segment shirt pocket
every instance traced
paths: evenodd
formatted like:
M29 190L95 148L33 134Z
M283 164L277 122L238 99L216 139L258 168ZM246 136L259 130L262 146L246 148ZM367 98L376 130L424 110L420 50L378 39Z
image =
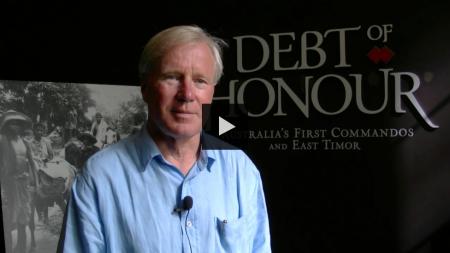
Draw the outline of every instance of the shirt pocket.
M253 231L251 219L251 215L247 215L239 218L230 220L226 219L216 218L216 220L220 245L224 252L231 253L244 253L251 252L252 244L253 242L250 240L249 235Z

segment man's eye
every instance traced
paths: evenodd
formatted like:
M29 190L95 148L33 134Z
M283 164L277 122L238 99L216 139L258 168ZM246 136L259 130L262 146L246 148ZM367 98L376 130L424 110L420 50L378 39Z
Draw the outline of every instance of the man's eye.
M168 75L164 75L163 79L168 80L177 80L179 77L177 75L171 74L166 74Z
M163 82L169 85L178 85L179 83L180 78L179 75L171 74L165 74L167 75L163 75L161 79Z
M206 79L198 78L199 79L195 79L194 82L196 86L196 87L201 88L202 88L206 87L209 83Z
M195 82L196 83L200 83L207 84L208 82L206 80L202 79L198 79L194 80Z

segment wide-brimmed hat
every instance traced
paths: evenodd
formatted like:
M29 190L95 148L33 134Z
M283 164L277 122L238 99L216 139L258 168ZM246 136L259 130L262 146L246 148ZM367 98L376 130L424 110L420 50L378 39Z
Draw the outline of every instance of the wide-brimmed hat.
M16 120L21 122L24 126L24 128L28 128L27 127L31 128L32 124L32 120L29 117L22 113L17 111L12 110L8 110L1 115L0 120L0 132L3 132L5 126L11 121Z
M88 133L82 133L78 135L77 139L78 139L84 143L86 143L88 145L95 145L93 144L97 143L97 139L92 135Z

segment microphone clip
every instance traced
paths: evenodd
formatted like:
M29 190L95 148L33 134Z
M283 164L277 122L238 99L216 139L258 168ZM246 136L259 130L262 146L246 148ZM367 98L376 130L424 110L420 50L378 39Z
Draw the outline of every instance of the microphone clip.
M180 213L184 211L188 211L192 208L193 204L193 200L191 196L185 196L182 201L182 207L178 207L174 208L173 213Z

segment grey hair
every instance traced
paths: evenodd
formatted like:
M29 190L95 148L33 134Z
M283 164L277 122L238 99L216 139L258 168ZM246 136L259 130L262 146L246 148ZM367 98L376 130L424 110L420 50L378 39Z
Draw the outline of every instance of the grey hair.
M172 48L179 45L195 42L206 42L210 49L214 57L215 63L215 70L214 83L217 84L223 74L223 66L222 55L223 47L227 46L225 41L210 34L203 29L195 25L185 25L181 26L175 26L166 29L153 36L145 46L141 55L139 63L139 77L142 84L146 79L150 73L158 67L162 57Z

